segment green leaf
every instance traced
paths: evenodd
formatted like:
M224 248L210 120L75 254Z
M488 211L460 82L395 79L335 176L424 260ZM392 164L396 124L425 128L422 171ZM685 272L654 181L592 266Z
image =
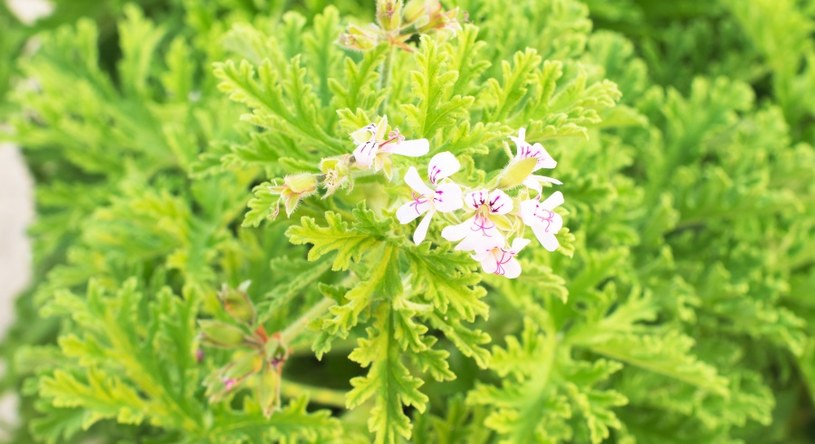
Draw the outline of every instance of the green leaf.
M350 224L338 214L330 211L325 213L327 226L322 227L317 224L314 218L306 217L301 218L301 223L286 230L286 235L294 245L312 244L308 254L309 261L314 261L328 253L337 252L332 264L332 271L346 270L350 267L352 262L358 263L364 255L374 249L381 241L367 233L354 230Z
M374 324L368 330L368 338L358 340L358 346L348 357L364 367L370 367L368 375L351 379L352 389L348 394L347 401L348 408L357 408L370 398L375 399L368 423L369 429L375 433L375 442L393 444L400 442L399 436L408 440L412 434L410 421L403 411L404 406L411 406L423 413L429 398L417 389L423 384L420 379L412 376L402 361L402 355L405 349L400 345L395 336L395 311L389 303L383 303L376 311Z

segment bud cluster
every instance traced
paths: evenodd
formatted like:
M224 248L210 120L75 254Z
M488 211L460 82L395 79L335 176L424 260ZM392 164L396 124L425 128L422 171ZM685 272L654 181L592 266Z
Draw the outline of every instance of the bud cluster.
M222 307L228 320L207 319L199 321L201 343L205 346L233 351L233 357L227 365L214 371L205 379L206 395L211 402L218 402L243 388L252 389L267 418L280 406L280 388L282 369L288 356L288 351L279 333L268 335L263 326L259 325L255 308L246 291L249 284L248 282L235 289L224 285L218 295ZM203 352L199 352L199 361L203 359Z
M349 25L339 39L339 44L346 48L359 51L367 51L375 48L381 44L387 44L410 51L413 49L406 43L416 34L423 33L427 34L432 33L439 35L443 38L451 37L461 30L461 24L458 19L459 12L458 8L445 10L439 0L408 0L404 7L402 0L378 0L376 8L376 22L361 26L355 25Z

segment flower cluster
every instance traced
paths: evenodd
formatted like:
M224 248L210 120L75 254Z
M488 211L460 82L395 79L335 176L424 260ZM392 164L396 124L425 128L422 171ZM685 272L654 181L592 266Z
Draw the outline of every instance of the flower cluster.
M543 184L561 184L559 180L534 174L537 170L554 168L557 163L540 143L530 144L525 137L525 129L521 128L517 137L510 137L516 146L516 154L503 171L496 185L480 187L463 192L461 186L450 179L460 168L460 164L451 152L443 152L436 155L429 161L427 174L430 185L421 180L416 169L411 167L404 176L405 182L413 191L412 200L399 207L396 213L399 223L406 224L425 214L414 233L413 239L416 245L424 241L433 215L437 212L448 213L463 209L465 214L464 221L444 228L441 233L444 239L457 243L455 249L470 252L475 260L480 262L485 272L513 278L520 275L521 267L515 256L531 242L523 237L524 231L529 228L544 248L550 251L556 250L559 245L556 235L563 225L562 217L553 210L563 203L563 194L558 191L543 199ZM506 192L522 184L528 189L518 193L519 204ZM535 193L534 197L529 196L529 190Z
M472 187L464 186L451 179L462 168L459 160L450 152L440 152L429 160L425 180L414 166L409 167L403 177L412 194L411 198L396 209L396 217L402 225L420 219L412 238L417 245L425 241L433 218L438 212L448 224L441 232L442 238L456 243L455 250L469 252L482 266L484 271L511 278L519 276L522 268L516 257L531 241L523 237L528 229L547 251L554 251L560 246L556 236L564 222L555 209L563 203L563 195L559 190L544 197L544 186L561 185L560 180L537 174L539 170L556 168L557 163L540 143L527 143L525 129L521 128L517 137L509 137L516 147L516 154L494 180ZM356 146L351 153L323 159L320 164L322 175L306 173L287 176L281 185L269 190L284 202L289 216L303 198L316 194L319 185L326 189L325 198L340 188L351 188L356 177L382 172L389 181L394 180L392 155L419 157L429 154L430 146L428 139L407 140L397 129L389 129L387 116L373 122L349 134Z

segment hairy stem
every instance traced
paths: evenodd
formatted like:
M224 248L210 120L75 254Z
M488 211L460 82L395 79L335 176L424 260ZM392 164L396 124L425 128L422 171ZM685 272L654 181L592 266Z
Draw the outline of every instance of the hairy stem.
M385 58L382 63L380 69L380 89L383 90L388 86L389 81L392 67L394 51L394 47L390 43ZM387 94L381 102L379 112L384 113L387 106L388 97Z
M284 344L289 344L303 332L311 322L319 317L327 311L332 306L336 303L333 299L325 298L313 306L306 312L281 332L281 339Z
M345 408L346 404L345 399L345 393L341 391L299 383L288 380L284 380L281 384L282 395L288 398L297 398L306 395L310 401L324 405Z

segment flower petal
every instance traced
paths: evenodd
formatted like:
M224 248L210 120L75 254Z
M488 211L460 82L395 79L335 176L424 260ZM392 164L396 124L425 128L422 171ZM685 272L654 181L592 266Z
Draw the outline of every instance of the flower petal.
M522 270L519 261L513 256L506 262L501 265L501 271L503 271L502 275L507 278L514 279L520 276Z
M515 238L512 243L510 250L511 251L513 255L515 255L528 245L531 241L529 239L523 238Z
M489 193L488 190L480 190L467 193L465 200L466 205L472 209L476 210L482 205L486 203L489 197Z
M483 271L487 273L491 273L495 274L499 267L499 265L495 254L491 248L487 253L480 256L480 262L482 266Z
M513 203L511 198L506 193L501 190L493 190L489 195L488 202L491 213L501 215L509 213L513 208Z
M435 185L441 180L455 174L460 168L460 164L456 157L451 152L444 152L436 154L432 157L428 165L428 176L431 182Z
M542 208L549 209L547 210L552 210L564 203L564 199L563 195L559 190L553 193L540 204Z
M503 235L497 229L494 224L490 224L489 220L478 222L480 218L472 218L470 224L466 229L468 230L464 238L455 248L455 250L464 251L478 251L503 246L505 242Z
M397 218L401 224L406 224L414 220L424 213L430 208L430 204L426 198L418 197L418 198L404 204L397 210L396 214Z
M555 235L551 233L546 231L546 227L540 225L532 227L533 232L543 247L547 250L551 252L555 251L559 247L559 243Z
M534 190L540 193L542 190L542 183L549 183L557 185L562 185L563 183L557 179L551 177L538 175L529 175L522 183L529 188Z
M418 245L425 239L432 217L435 212L433 211L429 211L422 220L417 227L414 233L413 238L414 244Z
M552 169L557 166L557 162L553 158L540 143L535 143L531 148L531 157L535 157L537 160L536 170L541 168L548 169Z
M542 202L537 202L534 198L521 203L521 216L524 224L534 228L540 228L545 232L556 234L562 227L563 221L561 216L545 206L546 201ZM556 198L554 203L557 203Z
M412 157L420 157L426 155L429 151L429 141L426 139L418 139L414 140L407 140L399 142L395 142L381 146L381 151L388 152L394 154Z
M520 205L520 214L523 221L525 225L532 226L536 225L539 221L536 215L537 210L541 203L535 199L524 200Z
M525 141L526 129L524 128L520 128L519 130L519 134L517 137L511 136L508 137L515 143L517 148L519 148L523 145L527 145L529 144Z
M438 185L434 194L434 207L441 212L450 212L463 208L462 193L461 188L456 184L451 182Z
M470 228L472 225L474 217L462 222L462 223L445 227L442 231L442 237L447 240L452 242L459 241L465 238L470 232Z
M424 183L415 167L411 166L406 173L404 179L406 184L408 185L415 191L421 195L429 197L434 195L433 190Z
M529 176L521 183L525 186L539 193L543 192L542 191L542 186L540 182L541 181L536 180L533 174Z
M455 250L462 251L473 251L477 252L504 245L504 237L489 220L479 217L473 217L460 224L445 227L442 231L442 237L451 242L461 241L455 248Z
M377 143L374 139L369 141L359 144L353 152L353 154L356 164L364 168L369 168L373 165L377 152Z

